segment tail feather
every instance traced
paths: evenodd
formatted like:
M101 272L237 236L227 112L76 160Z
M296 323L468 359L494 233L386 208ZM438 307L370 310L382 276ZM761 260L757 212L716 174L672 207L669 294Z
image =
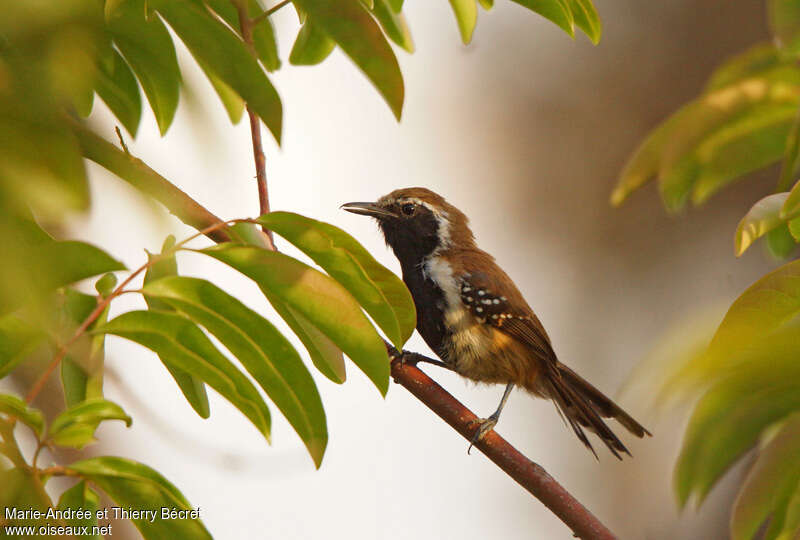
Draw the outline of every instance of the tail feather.
M597 457L596 452L587 438L583 428L589 429L597 434L614 456L621 460L620 451L630 455L626 447L601 418L614 418L636 436L641 437L650 433L612 401L593 386L566 366L559 362L548 375L546 382L549 395L554 401L559 412L573 430L581 442Z

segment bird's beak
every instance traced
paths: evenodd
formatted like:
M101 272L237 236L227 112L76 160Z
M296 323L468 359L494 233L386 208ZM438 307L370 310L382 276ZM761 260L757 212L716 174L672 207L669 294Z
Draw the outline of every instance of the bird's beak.
M395 214L371 202L351 202L342 204L340 208L349 212L356 214L370 216L379 219L389 217L397 217Z

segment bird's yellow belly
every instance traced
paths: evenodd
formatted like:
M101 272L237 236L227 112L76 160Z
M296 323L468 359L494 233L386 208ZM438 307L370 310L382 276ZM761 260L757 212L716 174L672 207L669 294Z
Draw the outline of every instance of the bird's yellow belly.
M451 333L448 345L448 363L461 375L478 382L507 384L511 382L535 392L538 388L536 383L540 370L539 363L525 351L525 347L511 337L495 328L482 323L465 310L457 309L445 314L446 324Z

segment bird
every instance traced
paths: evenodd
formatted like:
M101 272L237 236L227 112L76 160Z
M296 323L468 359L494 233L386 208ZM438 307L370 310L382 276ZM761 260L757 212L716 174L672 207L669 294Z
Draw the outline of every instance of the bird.
M514 283L489 254L478 247L465 214L436 193L424 187L410 187L393 191L374 202L350 202L340 206L345 211L375 218L388 246L399 260L403 279L415 303L418 332L445 367L468 379L481 383L506 384L498 409L488 417L479 419L470 448L495 426L512 390L517 386L535 396L552 400L558 412L580 441L598 458L585 431L594 432L617 459L630 452L602 418L613 418L636 437L651 436L647 430L609 398L557 358L550 339L541 322Z

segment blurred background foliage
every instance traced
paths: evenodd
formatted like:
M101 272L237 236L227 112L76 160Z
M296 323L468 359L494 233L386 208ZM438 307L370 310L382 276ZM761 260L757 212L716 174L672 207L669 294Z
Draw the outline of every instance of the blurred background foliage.
M674 474L674 483L680 507L693 498L698 507L727 471L753 449L756 457L742 484L732 510L730 532L732 539L791 539L800 536L800 440L797 435L800 406L800 261L789 261L760 279L737 298L710 339L696 333L692 339L682 333L683 353L662 355L663 365L649 374L642 368L634 378L646 379L656 388L655 401L662 406L680 395L684 398L700 397L692 412ZM702 93L652 130L627 163L611 196L611 204L618 205L651 179L656 178L665 210L680 213L690 202L698 207L729 184L773 163L781 162L774 193L758 200L742 218L733 236L737 257L763 236L770 253L778 260L791 258L800 242L800 82L800 2L793 0L767 0L765 7L773 41L754 45L729 59L712 72Z
M283 130L283 103L268 74L282 68L270 15L291 3L297 12L297 36L288 59L292 65L317 65L338 46L366 76L399 120L404 104L404 81L390 41L410 53L414 48L399 0L295 0L264 7L255 0L39 0L3 3L0 10L0 232L5 240L0 248L0 377L13 376L32 365L35 375L24 400L13 394L0 394L0 505L22 508L98 508L102 497L136 509L192 508L181 492L154 468L129 459L103 455L44 466L41 461L58 447L80 449L91 443L101 421L120 420L130 427L133 418L103 394L105 336L124 337L156 352L193 410L203 419L211 415L206 387L210 386L246 417L269 442L272 416L263 395L268 396L303 441L317 468L321 463L329 436L318 388L293 345L271 323L209 280L180 276L175 254L203 234L221 245L193 251L221 261L256 282L271 305L302 342L317 370L336 383L345 382L344 354L385 394L389 368L380 331L398 348L407 341L415 325L413 304L403 283L342 229L289 212L274 212L257 219L221 221L145 163L131 154L118 128L119 147L97 134L86 120L99 97L131 138L136 137L145 107L142 92L162 136L167 133L175 118L184 79L173 39L180 38L210 82L232 123L239 123L246 109L280 143ZM85 160L91 160L157 201L198 232L180 241L168 236L161 250L130 271L112 255L89 243L64 239L69 218L92 208ZM516 0L574 37L577 27L596 43L601 35L601 22L590 0ZM210 534L200 520L131 520L145 538L206 538ZM471 42L479 8L492 9L491 0L450 1L462 42ZM51 419L32 406L53 370L59 369L64 402ZM274 231L315 263L320 269L269 249L256 224ZM143 295L148 307L109 317L109 306L115 298L131 292ZM57 526L97 525L97 520L46 519ZM44 522L3 516L2 527ZM51 478L74 477L78 482L52 488ZM92 278L95 291L89 294L76 284ZM128 287L143 274L142 288Z

